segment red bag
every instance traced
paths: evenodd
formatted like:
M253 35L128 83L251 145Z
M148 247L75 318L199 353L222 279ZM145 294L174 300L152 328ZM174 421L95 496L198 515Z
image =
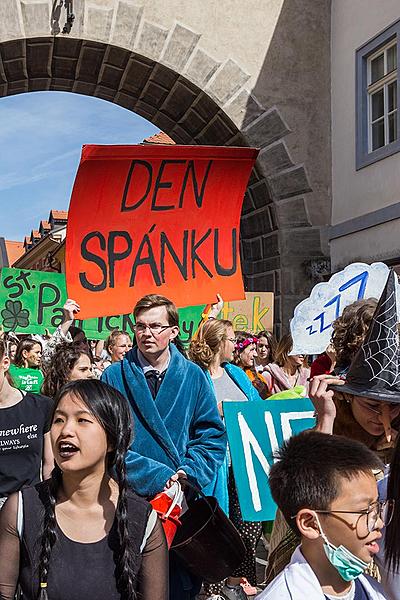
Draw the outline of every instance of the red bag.
M179 482L175 482L170 488L156 495L150 502L156 512L161 520L166 537L168 546L170 548L178 527L181 524L179 518L181 514L184 495Z

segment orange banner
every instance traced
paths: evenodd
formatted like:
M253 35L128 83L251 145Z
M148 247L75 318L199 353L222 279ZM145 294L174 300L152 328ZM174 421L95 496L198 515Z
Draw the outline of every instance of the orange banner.
M66 248L66 275L68 295L76 300L81 308L79 319L130 312L137 300L145 294L160 293L172 299L178 307L214 302L218 292L227 300L236 300L244 298L239 252L239 231L242 202L248 179L258 153L256 149L244 148L189 146L104 146L86 145L83 149L69 208Z

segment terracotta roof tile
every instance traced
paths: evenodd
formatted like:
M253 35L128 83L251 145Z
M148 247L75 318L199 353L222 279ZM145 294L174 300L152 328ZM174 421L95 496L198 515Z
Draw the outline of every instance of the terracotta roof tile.
M38 230L32 230L31 235L31 239L34 238L32 239L40 238L40 234Z
M50 223L46 220L42 220L40 223L40 228L42 228L44 230L50 230L51 228L51 227Z
M159 133L155 134L154 135L144 139L143 142L145 144L154 144L171 145L175 145L175 143L165 132L161 131Z
M68 211L64 211L56 210L52 209L50 212L49 219L50 221L52 216L54 220L67 220L68 218Z
M24 253L24 246L23 242L17 241L5 240L5 243L8 260L8 263L11 267Z

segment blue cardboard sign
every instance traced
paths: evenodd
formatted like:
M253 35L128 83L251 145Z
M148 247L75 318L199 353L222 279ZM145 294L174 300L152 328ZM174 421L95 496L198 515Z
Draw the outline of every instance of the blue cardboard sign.
M224 402L223 407L232 463L242 516L244 521L269 521L275 518L276 506L272 498L268 482L269 471L275 461L273 455L286 439L305 430L315 426L314 407L310 399L273 400L246 402Z

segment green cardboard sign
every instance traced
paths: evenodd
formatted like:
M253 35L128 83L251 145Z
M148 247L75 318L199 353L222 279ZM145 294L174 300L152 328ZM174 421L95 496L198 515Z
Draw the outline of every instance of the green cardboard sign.
M29 334L44 334L46 328L52 333L62 322L63 313L62 307L67 299L65 274L30 270L7 268L2 268L0 279L0 326L6 331ZM95 318L84 321L76 320L75 325L81 327L89 339L106 339L113 329L122 329L133 335L134 319L132 313L128 314ZM181 333L181 338L184 343L189 342L199 323L204 305L179 309Z

